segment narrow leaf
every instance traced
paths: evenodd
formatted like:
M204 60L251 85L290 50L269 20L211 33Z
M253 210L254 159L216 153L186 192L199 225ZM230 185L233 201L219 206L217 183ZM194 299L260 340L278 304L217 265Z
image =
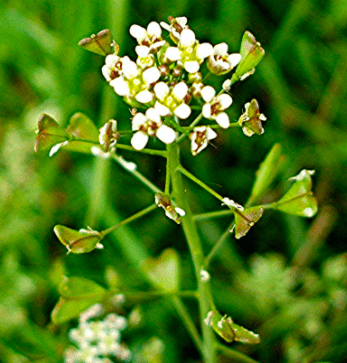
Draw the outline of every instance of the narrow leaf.
M270 151L263 162L261 164L256 174L256 178L252 189L251 194L249 201L250 204L257 199L265 194L271 184L278 175L282 168L284 164L285 158L282 154L282 146L279 144L275 144Z

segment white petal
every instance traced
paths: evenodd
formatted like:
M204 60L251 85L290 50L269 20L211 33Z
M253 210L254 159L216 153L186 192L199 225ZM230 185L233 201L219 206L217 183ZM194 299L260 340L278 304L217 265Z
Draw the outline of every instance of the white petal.
M49 157L51 157L59 151L61 147L66 145L68 144L68 140L66 141L65 141L61 143L59 143L55 145L51 148L49 153Z
M184 67L187 72L190 73L196 73L199 69L199 63L196 61L188 61L184 63Z
M265 115L263 114L262 113L259 117L260 120L262 121L266 121L267 119Z
M135 99L139 102L144 104L147 103L151 102L153 99L153 93L147 90L146 90L139 92L135 97Z
M160 26L157 22L153 21L152 22L148 24L147 29L147 33L151 36L156 36L154 37L159 38L161 35L161 30Z
M113 54L108 54L110 55L107 55L105 59L105 63L106 65L111 67L115 65L118 62L119 58L117 55Z
M164 29L170 32L171 30L171 26L168 24L164 22L160 22L160 26Z
M306 208L303 210L303 214L308 217L312 217L314 214L314 210L311 208Z
M185 17L177 17L176 20L182 28L186 28L187 23L188 19Z
M163 126L160 126L156 133L156 137L164 143L166 144L170 144L175 141L176 137L176 132L171 128L165 125L161 125Z
M186 214L184 210L178 207L176 207L175 210L177 213L178 214L181 216L185 216L185 214Z
M147 120L147 118L143 113L139 112L133 117L132 122L132 130L137 131L135 130L139 130L140 126L144 124Z
M180 52L179 48L171 46L169 47L168 47L165 53L165 57L171 62L176 61L180 59Z
M186 83L182 81L175 85L172 91L173 96L178 100L183 100L186 95L188 91L188 87Z
M241 54L237 53L233 53L235 54L231 54L228 56L228 60L229 62L232 66L233 69L239 62L240 62L242 57Z
M222 43L218 44L214 46L214 50L213 54L222 56L227 54L228 50L228 45L225 43Z
M199 44L196 49L196 54L199 59L204 59L213 54L213 48L211 44L207 43L202 43L204 44Z
M219 113L215 119L215 120L221 127L225 129L229 127L230 123L229 116L224 112L220 113Z
M250 137L255 134L254 133L251 129L250 129L246 127L243 127L242 130L244 134L245 135L249 137Z
M143 72L142 77L146 85L149 85L157 81L160 77L160 72L157 67L152 67L147 69Z
M157 110L155 108L151 107L152 108L147 109L146 114L146 116L148 119L157 123L161 123L161 119L159 114Z
M210 119L211 115L211 105L209 104L204 104L202 109L202 113L205 118Z
M139 70L136 63L132 61L127 57L124 57L123 59L122 70L124 74L125 77L130 80L134 78L139 74ZM126 59L127 58L129 59Z
M149 47L141 45L135 47L135 51L140 58L148 56L150 50Z
M189 117L191 113L191 109L187 104L183 103L177 107L174 111L175 115L181 119L185 119Z
M138 131L132 136L131 140L131 144L135 150L142 150L146 145L148 141L149 137L147 134L142 131Z
M154 91L156 95L156 97L160 100L164 100L166 96L167 96L169 92L169 88L167 84L163 82L158 82L154 87Z
M217 97L219 103L220 103L222 111L228 108L229 108L232 103L232 98L227 94L222 94L218 96Z
M181 33L180 41L180 45L184 47L188 47L193 46L196 40L195 35L195 33L190 29L184 29Z
M118 77L110 82L110 84L114 89L116 93L120 96L126 96L130 95L130 91L129 87L128 82L125 81L123 77Z
M201 93L202 97L205 102L210 102L214 97L216 93L215 89L211 86L206 86L202 89Z
M244 107L245 107L245 112L248 113L249 105L250 107L250 102L249 102L247 103L246 103Z
M130 27L129 31L131 35L132 36L140 42L141 41L145 39L147 35L147 30L142 27L138 25L135 24Z
M106 81L110 82L111 81L110 74L110 68L106 65L104 65L101 70L102 70L102 73L103 75L106 80Z
M209 127L207 127L206 132L206 136L208 140L211 140L217 137L217 133L212 129Z
M159 102L157 101L154 106L155 110L159 113L159 115L164 117L170 115L171 115L171 111L165 106Z

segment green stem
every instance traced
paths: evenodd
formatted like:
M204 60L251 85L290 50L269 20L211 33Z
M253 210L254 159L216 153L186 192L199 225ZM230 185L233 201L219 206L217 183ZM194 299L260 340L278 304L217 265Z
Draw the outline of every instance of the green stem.
M224 355L230 358L231 358L233 363L260 363L255 360L247 356L242 353L232 349L228 347L221 344L218 344L217 347L218 350Z
M168 145L168 160L173 189L173 195L176 199L177 205L185 211L185 215L182 219L182 226L186 237L193 261L196 277L198 282L200 319L203 338L203 357L204 363L216 363L215 338L212 329L205 324L204 321L210 309L210 303L209 299L210 295L210 288L209 283L201 280L200 273L204 261L204 257L201 243L186 194L181 175L179 171L180 163L179 148L176 142L175 144Z
M262 208L266 209L270 209L275 208L281 205L289 203L298 199L300 199L306 196L306 195L310 195L313 193L311 192L306 192L287 200L274 202L272 203L261 205Z
M118 144L117 142L116 147L116 149L121 149L130 151L137 152L150 155L165 157L167 156L167 152L162 150L149 149L135 150L132 146L123 144Z
M210 212L203 213L195 215L194 216L194 220L197 221L203 221L212 219L219 218L227 216L233 215L233 211L229 209L230 210L225 210Z
M211 261L216 254L221 248L224 244L227 239L230 235L230 230L232 230L234 226L234 221L227 229L220 238L214 246L210 252L205 259L204 266L204 268L208 268L209 265Z
M177 170L184 175L193 181L201 187L203 188L219 200L222 201L223 201L223 197L209 187L199 179L192 174L184 168L182 166L178 166Z
M146 186L153 192L156 193L162 193L162 190L160 189L145 177L139 172L136 169L136 164L129 162L126 161L121 157L113 153L112 152L111 157L114 160L126 170L132 174L133 175Z
M170 297L175 298L179 297L192 298L197 298L197 294L196 291L188 291L190 290L182 291L174 291L170 292L164 291L124 291L117 289L113 289L109 291L111 295L118 294L123 295L127 299L147 299L151 298Z
M156 204L152 204L152 205L137 213L132 216L113 226L99 233L101 234L102 238L108 234L112 232L117 228L125 225L135 220L140 218L145 215L157 208L157 206Z
M189 332L192 339L200 353L201 354L203 354L203 346L201 340L201 339L195 325L182 301L176 296L172 298L173 305L175 306L176 310L178 313L188 332Z

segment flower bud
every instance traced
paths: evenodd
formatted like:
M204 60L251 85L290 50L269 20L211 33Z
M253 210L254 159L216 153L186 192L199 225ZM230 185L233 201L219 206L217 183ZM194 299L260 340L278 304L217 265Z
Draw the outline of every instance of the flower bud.
M264 114L260 114L259 109L259 105L256 99L253 99L252 101L245 104L245 111L240 117L238 121L239 124L242 128L244 134L249 137L255 134L260 135L264 133L264 130L262 126L262 121L266 121L266 118Z
M102 146L105 152L107 152L115 146L120 136L118 132L117 131L117 121L115 120L110 120L102 126L99 130L100 131L99 138L100 145Z

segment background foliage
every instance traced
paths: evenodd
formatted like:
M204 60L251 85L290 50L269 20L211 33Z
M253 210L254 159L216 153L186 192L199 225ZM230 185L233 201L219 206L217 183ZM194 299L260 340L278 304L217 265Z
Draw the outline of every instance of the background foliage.
M159 211L106 238L105 249L88 255L66 256L66 251L53 234L55 223L78 227L105 228L134 213L152 202L152 195L121 169L103 160L62 152L52 159L43 154L35 155L33 149L37 120L42 112L48 113L64 125L75 111L85 112L99 127L110 118L116 118L124 129L128 126L130 114L128 108L120 103L101 75L102 58L84 51L76 46L79 40L104 28L110 28L124 55L133 52L134 41L127 32L133 22L145 26L151 20L165 20L168 15L187 16L199 39L215 44L226 40L231 50L238 51L243 31L250 30L263 45L266 55L253 77L233 88L234 104L229 115L236 121L245 102L256 96L267 119L264 136L247 139L239 130L231 129L220 134L215 146L195 158L187 156L184 161L185 166L212 187L241 203L246 201L257 167L275 142L282 144L288 159L281 180L298 173L303 167L316 170L315 190L320 206L319 214L312 221L270 212L238 243L232 238L212 264L213 285L220 310L232 316L236 322L249 327L261 334L263 343L256 347L234 346L262 362L317 362L321 360L342 362L347 355L346 335L347 267L345 228L347 204L345 168L347 163L346 103L347 97L347 8L344 0L301 0L274 2L270 0L165 1L93 0L64 2L57 0L3 0L0 9L0 204L0 314L0 362L57 362L68 343L67 334L68 324L58 327L50 325L50 313L58 297L57 287L64 275L84 276L104 285L118 284L129 289L147 290L148 286L137 272L132 256L144 250L155 256L168 246L180 251L186 276L192 275L182 231ZM141 356L150 338L158 336L165 344L165 356L151 362L195 362L198 357L189 338L168 302L160 299L142 305L144 324L129 331L124 339L133 351ZM134 160L149 179L164 185L164 162L124 152L124 158ZM227 219L201 223L202 236L207 252L229 223ZM189 182L195 212L212 211L219 207L218 203ZM280 195L288 184L279 184L268 200ZM194 288L188 277L183 282L183 288ZM122 312L127 315L135 305L129 303Z

